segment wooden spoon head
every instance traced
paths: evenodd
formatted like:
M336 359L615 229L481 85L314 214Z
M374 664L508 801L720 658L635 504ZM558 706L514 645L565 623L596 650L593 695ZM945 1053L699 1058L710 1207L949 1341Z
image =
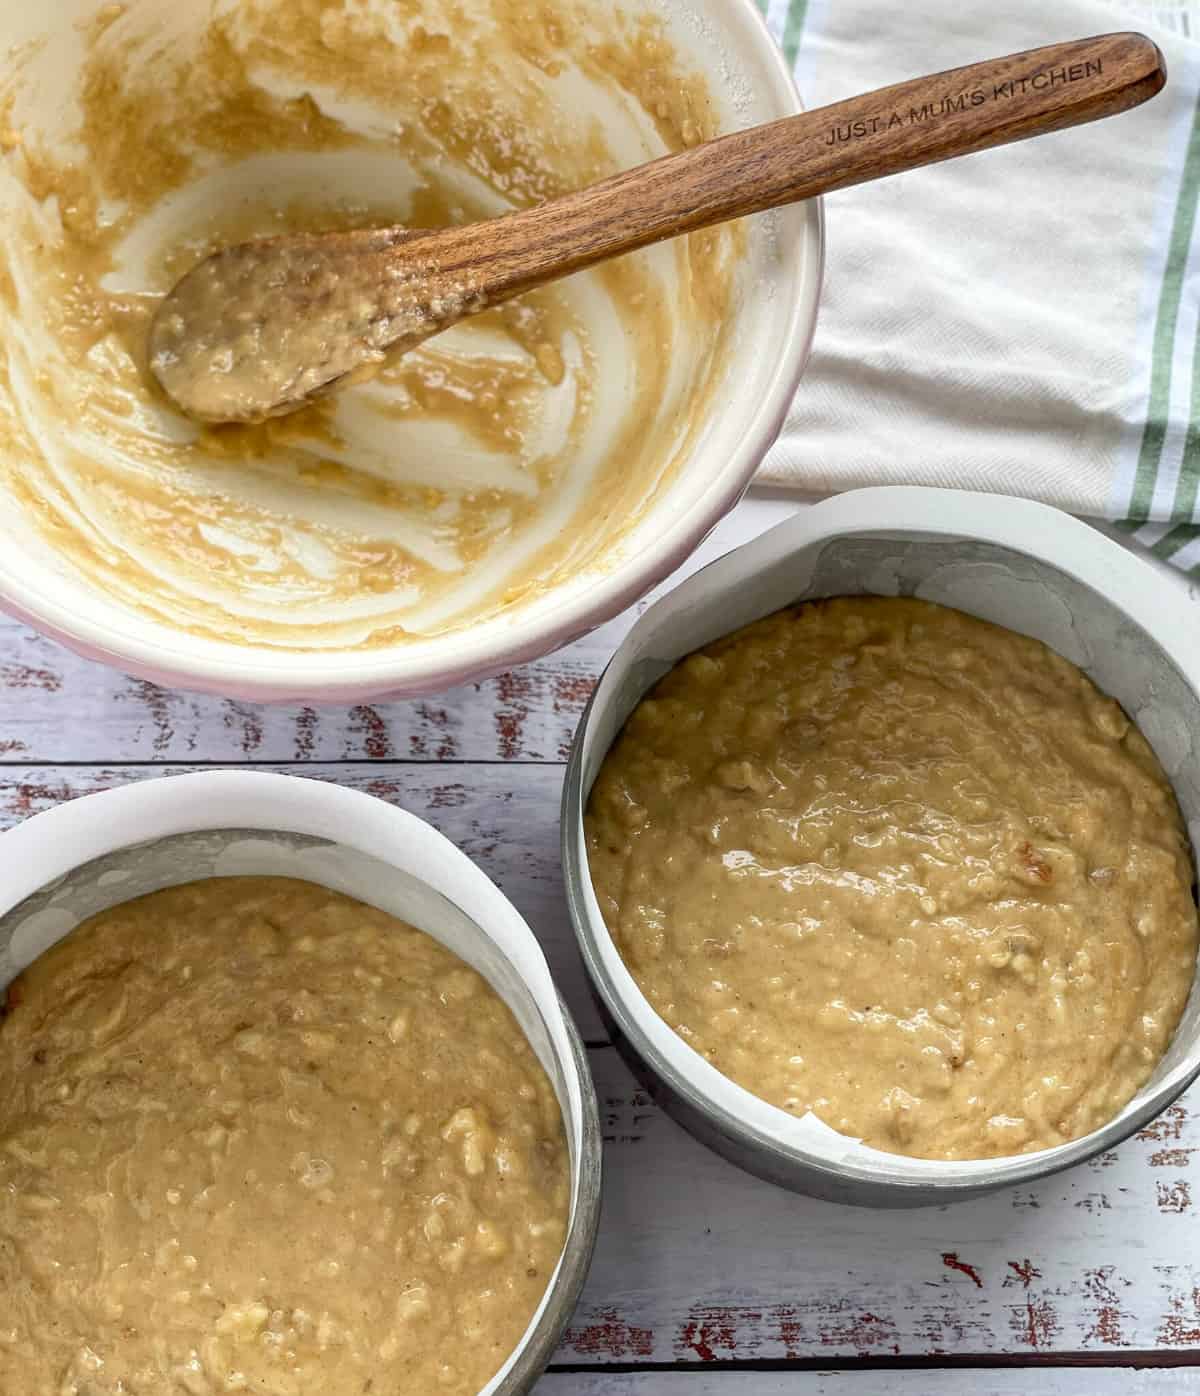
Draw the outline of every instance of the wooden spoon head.
M208 422L250 422L286 414L342 384L351 375L369 376L390 353L403 352L477 307L467 284L449 284L436 259L438 234L386 229L352 233L284 236L236 245L204 259L167 294L152 323L149 339L150 369L168 396L189 416Z

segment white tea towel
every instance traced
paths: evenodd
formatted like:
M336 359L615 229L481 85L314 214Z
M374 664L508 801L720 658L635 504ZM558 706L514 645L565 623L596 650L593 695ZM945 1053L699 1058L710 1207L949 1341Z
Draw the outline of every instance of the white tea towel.
M1200 573L1200 222L1200 41L1200 0L1112 5L1095 0L924 0L912 5L873 0L762 0L772 30L792 60L806 106L823 105L910 77L1057 41L1133 27L1150 32L1166 55L1169 77L1165 90L1139 109L1104 121L835 193L827 199L828 268L814 352L782 435L759 480L819 495L869 483L920 483L997 491L1045 500L1080 514L1119 521L1162 558Z

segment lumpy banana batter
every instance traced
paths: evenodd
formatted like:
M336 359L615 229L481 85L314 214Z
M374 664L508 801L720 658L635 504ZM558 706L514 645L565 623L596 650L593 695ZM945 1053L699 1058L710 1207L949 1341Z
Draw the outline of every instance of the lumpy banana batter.
M463 323L389 364L375 377L279 422L203 429L174 409L149 372L146 332L166 290L212 250L256 236L401 224L414 230L477 221L528 206L716 134L717 118L705 83L686 69L655 13L562 0L66 0L63 19L5 21L37 37L10 50L0 82L0 207L7 229L0 265L0 534L85 599L107 598L106 622L155 627L161 644L189 638L276 651L363 651L439 634L515 609L605 558L685 459L723 365L741 233L715 228L599 267Z
M562 1119L553 1089L509 1010L480 976L429 936L341 894L291 879L250 877L196 882L122 905L93 918L56 945L12 984L0 1030L0 1390L8 1396L211 1396L234 1391L276 1396L410 1396L478 1392L519 1342L558 1260L568 1215L569 1173Z
M1172 1037L1192 984L1198 942L1191 859L1173 792L1146 740L1080 670L1038 642L949 609L914 600L854 597L802 605L758 622L684 659L636 709L597 777L587 816L587 848L597 896L618 949L651 1005L684 1040L745 1089L798 1116L810 1111L831 1127L883 1150L935 1159L966 1159L1035 1151L1084 1135L1113 1117L1148 1078Z

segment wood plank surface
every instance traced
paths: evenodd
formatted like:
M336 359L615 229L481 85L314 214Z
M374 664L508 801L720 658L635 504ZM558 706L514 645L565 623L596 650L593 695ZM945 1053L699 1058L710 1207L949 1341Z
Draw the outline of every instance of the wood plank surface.
M480 684L461 686L432 698L344 707L266 706L168 690L92 663L9 621L0 625L0 760L75 762L95 761L212 763L401 760L434 764L461 761L562 761L594 683L631 617L606 647L582 642L564 653Z
M538 1396L798 1396L874 1396L886 1392L888 1396L986 1396L1196 1396L1200 1391L1200 1372L1176 1369L1144 1370L1093 1367L1086 1369L1043 1369L1032 1379L1028 1369L992 1372L967 1369L874 1372L850 1371L815 1372L799 1378L792 1373L699 1373L663 1372L611 1374L549 1373L538 1386Z
M606 1140L605 1214L595 1261L577 1317L556 1361L568 1363L728 1363L956 1355L1040 1357L1055 1353L1121 1354L1159 1350L1172 1361L1200 1361L1200 1094L1196 1090L1121 1148L1047 1181L949 1207L890 1212L846 1207L796 1196L756 1180L710 1153L659 1111L637 1086L612 1047L591 1051Z

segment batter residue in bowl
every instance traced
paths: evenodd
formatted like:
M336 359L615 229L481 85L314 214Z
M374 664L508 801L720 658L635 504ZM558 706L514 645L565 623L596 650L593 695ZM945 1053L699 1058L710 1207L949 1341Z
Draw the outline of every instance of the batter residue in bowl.
M603 556L670 478L697 427L720 366L739 232L723 228L622 259L462 324L399 360L375 379L285 420L247 428L201 429L173 411L146 369L146 329L164 291L212 249L261 234L399 223L427 228L503 214L716 134L706 85L682 71L658 21L599 6L505 0L225 0L88 6L91 24L21 22L40 38L14 54L1 84L0 203L9 229L0 258L0 515L16 546L79 587L170 628L245 645L307 650L376 647L443 632L517 605Z
M0 1392L94 1396L156 1392L429 1396L432 1391L474 1396L516 1347L553 1273L563 1244L570 1196L567 1151L557 1097L510 1011L477 973L427 935L345 896L293 879L253 877L196 882L127 903L93 918L57 944L10 986L0 1048Z
M797 1116L810 1111L830 1126L882 1150L935 1159L968 1159L1040 1150L1086 1134L1114 1117L1148 1078L1172 1037L1194 979L1198 932L1190 855L1172 789L1145 739L1080 670L1038 642L951 610L915 600L856 597L803 605L751 625L682 661L636 709L597 777L587 816L587 854L601 909L620 952L648 1000L673 1029L731 1079Z

